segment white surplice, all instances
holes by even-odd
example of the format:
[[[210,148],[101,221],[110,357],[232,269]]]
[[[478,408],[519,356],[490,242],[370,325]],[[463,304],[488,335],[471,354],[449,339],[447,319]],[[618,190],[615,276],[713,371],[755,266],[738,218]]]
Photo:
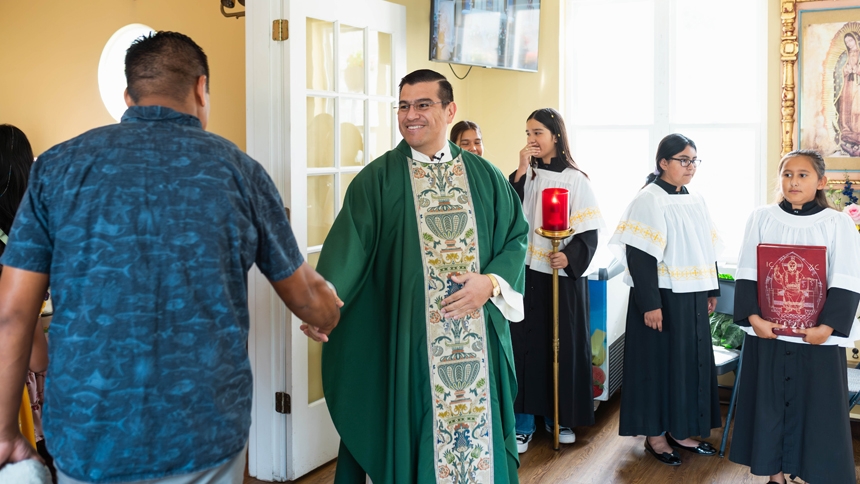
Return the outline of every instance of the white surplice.
[[[658,263],[658,284],[660,288],[669,289],[676,293],[687,293],[713,290],[718,288],[716,265],[717,257],[723,249],[723,244],[703,198],[697,194],[671,195],[653,182],[640,190],[625,211],[609,243],[610,250],[628,269],[625,273],[624,282],[632,287],[634,282],[630,275],[626,256],[626,245],[632,246],[654,257]]]
[[[739,257],[736,278],[757,281],[757,246],[762,243],[794,245],[823,246],[827,247],[827,288],[839,288],[854,292],[860,292],[860,236],[852,220],[845,214],[832,209],[827,209],[812,215],[798,216],[786,213],[777,204],[756,209],[747,221],[744,238]],[[832,335],[822,344],[854,347],[854,341],[860,340],[860,326],[855,322],[847,338]],[[808,344],[798,337],[778,335],[778,339],[794,343]],[[742,327],[748,334],[755,335],[753,327]]]
[[[577,233],[605,228],[605,223],[589,180],[582,172],[568,167],[561,172],[537,170],[529,166],[524,188],[523,210],[527,220],[539,223],[543,220],[542,211],[542,191],[548,188],[563,188],[569,191],[570,227],[574,229],[574,235],[560,242],[559,250],[563,249]],[[551,240],[538,235],[531,229],[528,235],[528,250],[525,263],[531,270],[551,274],[552,269],[549,263],[549,255],[552,251]],[[559,276],[568,277],[565,271],[558,271]],[[586,275],[591,272],[591,267],[585,271]]]

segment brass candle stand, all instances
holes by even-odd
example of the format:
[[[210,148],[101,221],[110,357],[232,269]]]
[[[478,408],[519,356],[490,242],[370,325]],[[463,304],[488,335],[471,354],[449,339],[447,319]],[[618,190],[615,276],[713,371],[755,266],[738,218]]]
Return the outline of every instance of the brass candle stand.
[[[553,446],[554,450],[559,450],[559,384],[558,380],[559,370],[558,356],[559,348],[559,309],[558,288],[559,284],[558,277],[558,269],[552,268],[552,275],[553,315],[553,337],[552,341],[553,351],[553,377],[554,405]],[[561,239],[565,239],[573,235],[574,231],[571,227],[567,230],[555,231],[544,230],[543,228],[538,228],[534,231],[539,235],[550,240],[552,245],[552,252],[557,254]]]

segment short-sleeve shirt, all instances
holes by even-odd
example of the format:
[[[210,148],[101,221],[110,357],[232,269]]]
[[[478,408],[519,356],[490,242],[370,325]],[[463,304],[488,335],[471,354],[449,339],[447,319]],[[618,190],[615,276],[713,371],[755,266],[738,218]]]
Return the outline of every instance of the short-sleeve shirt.
[[[249,325],[247,273],[254,263],[270,281],[289,277],[303,261],[278,192],[264,168],[229,141],[204,131],[198,119],[161,106],[131,107],[118,124],[98,128],[48,150],[33,166],[30,184],[11,231],[8,245],[0,264],[50,275],[54,307],[44,421],[45,439],[59,469],[71,478],[91,482],[139,480],[196,472],[219,465],[244,450],[251,422],[252,376],[246,347]]]

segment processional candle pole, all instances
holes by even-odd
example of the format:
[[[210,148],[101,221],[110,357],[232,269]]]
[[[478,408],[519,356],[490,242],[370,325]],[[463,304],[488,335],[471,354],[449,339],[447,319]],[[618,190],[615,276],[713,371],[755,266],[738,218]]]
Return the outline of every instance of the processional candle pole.
[[[552,245],[552,252],[557,254],[560,241],[571,236],[574,232],[569,225],[569,190],[560,188],[549,188],[542,191],[542,226],[534,231],[539,235],[550,240]],[[558,357],[559,349],[559,329],[558,270],[553,267],[552,272],[553,316],[553,335],[552,339],[553,355],[554,424],[553,429],[553,450],[559,450],[559,383],[558,379],[559,369]]]

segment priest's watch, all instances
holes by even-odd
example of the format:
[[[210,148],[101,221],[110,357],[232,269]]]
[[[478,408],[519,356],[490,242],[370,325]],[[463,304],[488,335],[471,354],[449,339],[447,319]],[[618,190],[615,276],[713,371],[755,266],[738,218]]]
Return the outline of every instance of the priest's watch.
[[[496,297],[500,295],[501,291],[500,285],[498,283],[494,275],[490,274],[486,274],[487,276],[490,280],[493,286],[492,293],[492,297]]]

